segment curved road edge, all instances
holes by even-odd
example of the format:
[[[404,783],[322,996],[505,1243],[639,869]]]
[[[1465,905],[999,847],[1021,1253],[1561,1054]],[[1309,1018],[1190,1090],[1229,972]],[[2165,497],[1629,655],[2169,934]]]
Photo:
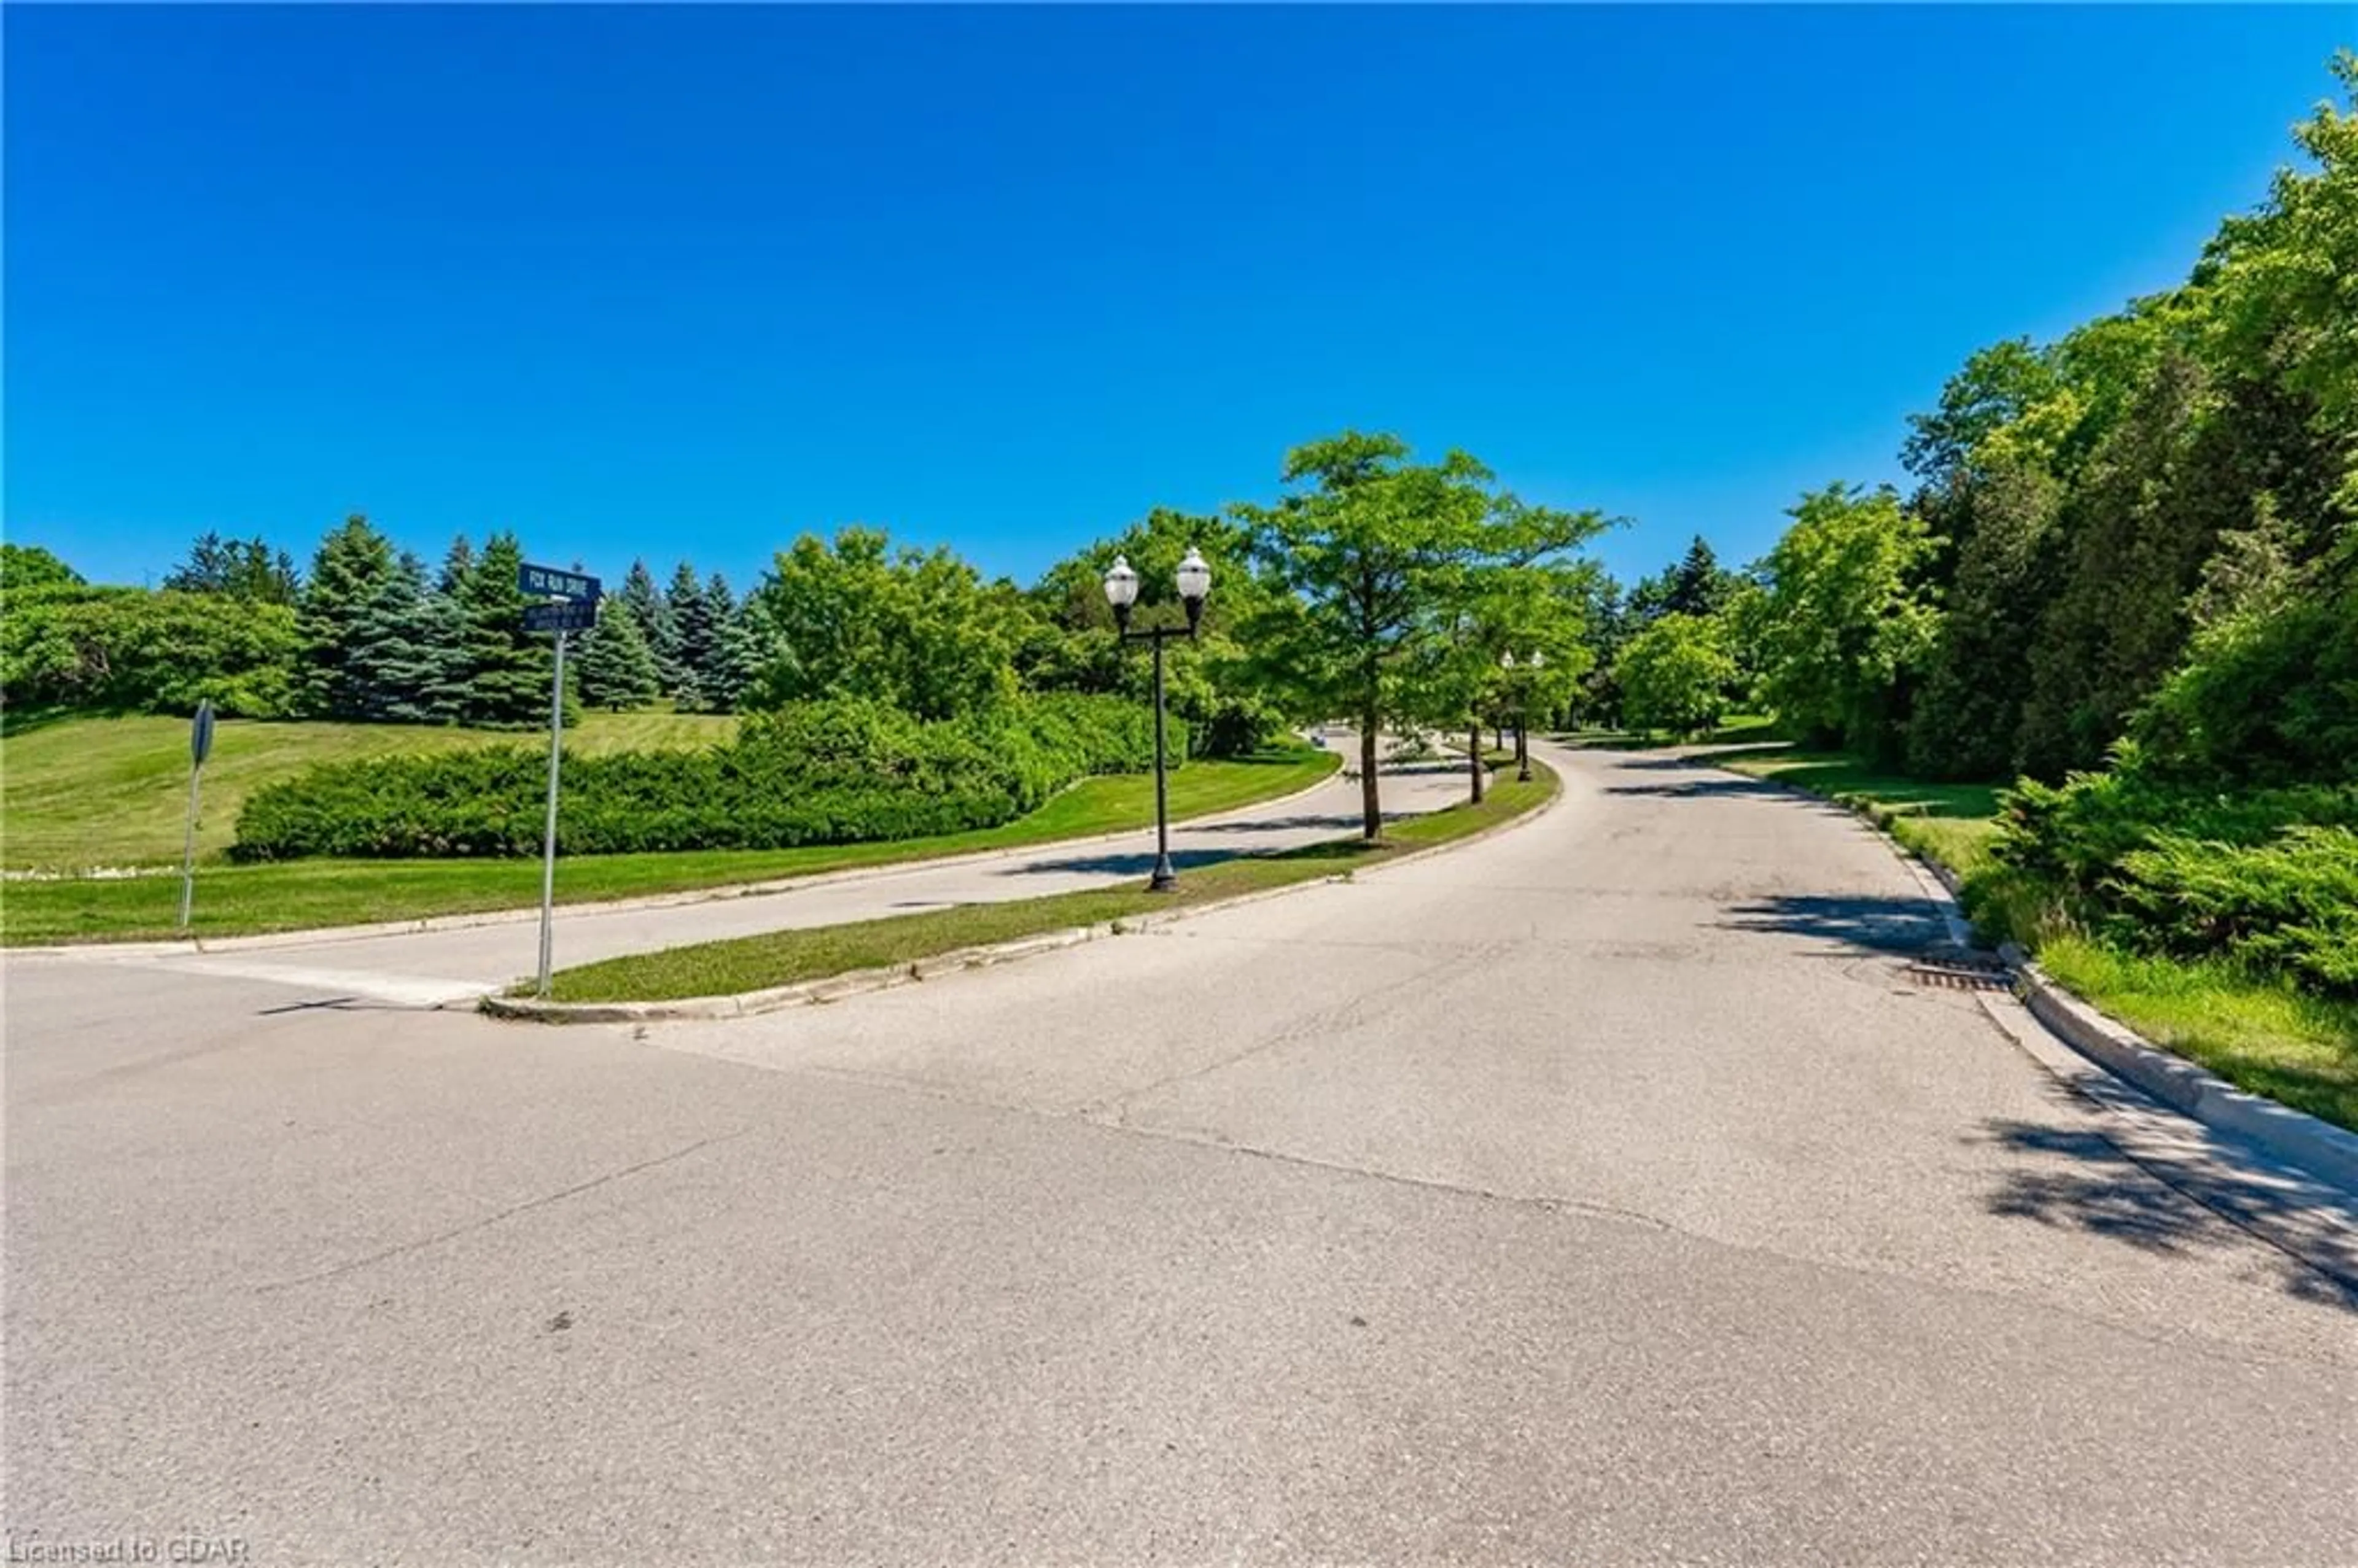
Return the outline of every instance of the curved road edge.
[[[1997,950],[2015,976],[2015,996],[2050,1036],[2112,1076],[2177,1112],[2347,1195],[2358,1196],[2358,1133],[2244,1089],[2145,1037],[2052,979],[2018,944],[2007,942]],[[1961,946],[1966,945],[1973,928],[1959,902],[1960,882],[1953,872],[1907,849],[1867,814],[1798,785],[1705,764],[1722,773],[1844,810],[1870,829],[1911,874]]]

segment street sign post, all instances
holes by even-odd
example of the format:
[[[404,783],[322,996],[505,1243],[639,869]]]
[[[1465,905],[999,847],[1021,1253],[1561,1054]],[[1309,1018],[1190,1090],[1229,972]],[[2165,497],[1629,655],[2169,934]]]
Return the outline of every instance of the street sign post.
[[[190,923],[192,910],[194,836],[198,818],[201,769],[212,748],[216,718],[211,701],[201,700],[193,719],[190,738],[191,778],[184,845],[183,887],[179,906],[178,926],[186,930]]]
[[[543,896],[538,946],[537,995],[547,998],[552,985],[554,874],[559,791],[565,660],[568,632],[591,630],[596,623],[601,586],[599,579],[580,573],[525,564],[519,568],[519,588],[525,594],[556,600],[525,606],[522,628],[528,633],[554,633],[551,731],[545,822]]]

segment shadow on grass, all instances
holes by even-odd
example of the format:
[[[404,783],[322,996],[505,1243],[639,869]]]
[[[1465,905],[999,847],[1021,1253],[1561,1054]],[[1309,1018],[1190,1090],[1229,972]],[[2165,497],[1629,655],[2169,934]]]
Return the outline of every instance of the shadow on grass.
[[[2231,1248],[2269,1260],[2269,1269],[2286,1293],[2358,1314],[2358,1248],[2323,1210],[2336,1202],[2305,1179],[2253,1170],[2241,1151],[2227,1147],[2147,1164],[2132,1161],[2098,1131],[1994,1118],[1974,1140],[2026,1157],[1985,1200],[1990,1214],[2103,1237],[2158,1256],[2186,1257]],[[2288,1227],[2300,1238],[2299,1254],[2281,1246],[2254,1249],[2225,1228],[2230,1222],[2267,1232]]]
[[[1914,957],[1950,947],[1946,925],[1936,911],[1921,898],[1907,896],[1779,894],[1728,907],[1729,920],[1720,923],[1724,929],[1798,935],[1835,943],[1865,953]]]
[[[1778,784],[1800,788],[1827,798],[1864,797],[1882,809],[1898,815],[1943,819],[1984,820],[1996,814],[1999,785],[1986,783],[1946,783],[1914,779],[1866,768],[1853,759],[1794,752],[1792,760],[1765,775]],[[1773,754],[1776,748],[1737,747],[1694,754],[1687,760],[1696,765],[1718,767]]]

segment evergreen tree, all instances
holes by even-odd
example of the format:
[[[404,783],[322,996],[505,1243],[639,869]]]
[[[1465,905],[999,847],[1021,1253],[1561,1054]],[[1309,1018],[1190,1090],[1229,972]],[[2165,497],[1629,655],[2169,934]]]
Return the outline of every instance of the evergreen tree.
[[[735,712],[742,706],[772,654],[774,638],[759,596],[750,596],[719,623],[716,643],[714,670],[709,688],[715,710]]]
[[[421,641],[426,650],[426,681],[419,698],[423,716],[430,721],[454,725],[463,721],[470,673],[464,599],[476,569],[474,547],[463,535],[454,539],[431,589],[421,606]]]
[[[1680,564],[1671,569],[1664,599],[1664,612],[1699,618],[1710,618],[1723,609],[1734,588],[1734,575],[1720,568],[1711,546],[1698,535]]]
[[[546,715],[552,673],[553,644],[546,634],[525,633],[521,624],[525,600],[516,582],[523,553],[513,533],[499,533],[489,538],[459,593],[465,680],[459,710],[461,721],[471,726],[513,727],[531,725]]]
[[[362,515],[354,514],[322,540],[298,608],[298,633],[302,653],[297,700],[303,712],[327,718],[362,719],[375,716],[384,706],[361,630],[400,568],[392,544]]]
[[[611,596],[607,596],[595,629],[579,638],[579,659],[568,655],[568,673],[575,676],[575,689],[584,705],[617,710],[646,707],[661,694],[660,672],[635,618]]]
[[[691,563],[682,560],[676,568],[665,602],[676,637],[673,678],[668,689],[681,711],[693,711],[708,706],[705,680],[714,662],[717,641],[717,624],[702,583]]]
[[[448,551],[436,584],[436,590],[445,595],[459,596],[475,569],[475,554],[471,541],[462,534],[455,537]]]
[[[283,550],[273,551],[260,535],[248,540],[224,540],[217,532],[208,531],[193,543],[188,559],[169,572],[161,585],[167,589],[216,593],[256,602],[294,606],[299,596],[299,579],[292,558]]]
[[[678,639],[666,600],[643,558],[633,561],[617,598],[621,607],[636,618],[643,636],[655,660],[665,691],[671,691],[678,686]]]
[[[394,570],[380,579],[361,607],[350,631],[349,664],[362,675],[356,689],[362,708],[350,717],[379,721],[420,722],[430,718],[430,702],[440,663],[431,641],[433,632],[424,566],[415,555],[405,553],[395,562]]]

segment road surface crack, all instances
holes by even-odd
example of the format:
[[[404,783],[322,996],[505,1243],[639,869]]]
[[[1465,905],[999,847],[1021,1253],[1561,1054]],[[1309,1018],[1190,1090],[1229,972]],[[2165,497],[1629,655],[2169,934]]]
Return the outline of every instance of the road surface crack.
[[[654,1168],[678,1161],[703,1150],[746,1135],[747,1128],[703,1139],[667,1153],[646,1159],[546,1195],[510,1206],[473,1221],[391,1247],[314,1272],[255,1286],[256,1293],[271,1293],[345,1275],[393,1258],[415,1252],[472,1233]]]

